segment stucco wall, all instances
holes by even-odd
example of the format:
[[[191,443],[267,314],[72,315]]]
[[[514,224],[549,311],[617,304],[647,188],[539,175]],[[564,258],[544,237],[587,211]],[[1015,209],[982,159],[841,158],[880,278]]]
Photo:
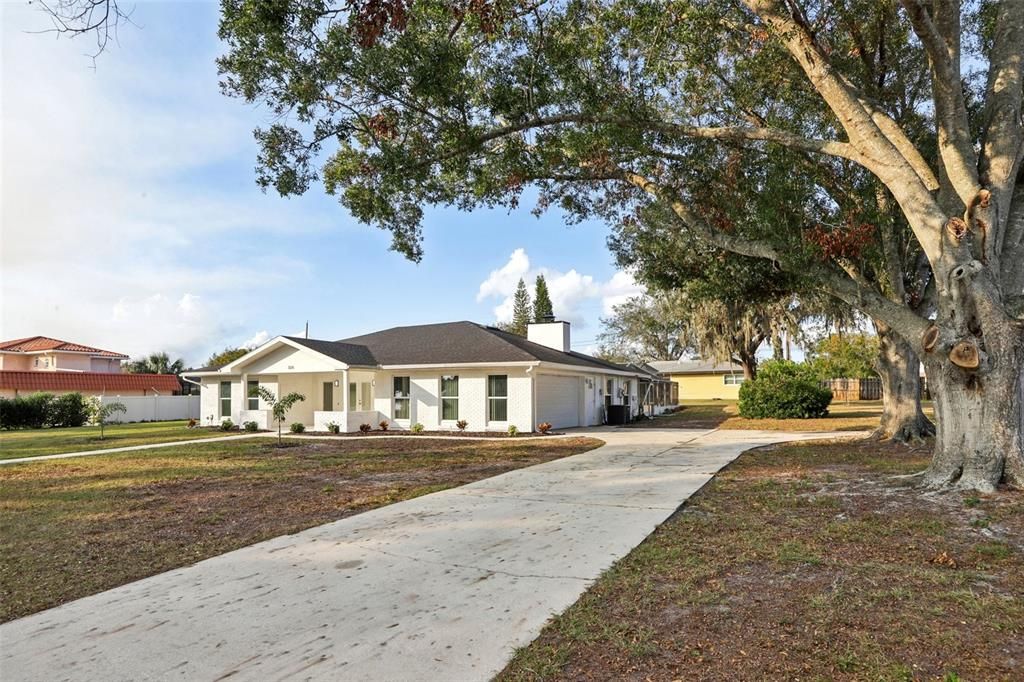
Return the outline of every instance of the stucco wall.
[[[738,400],[739,384],[724,385],[723,374],[704,374],[702,375],[672,375],[672,379],[679,387],[679,400],[698,400],[719,399]]]
[[[509,425],[514,425],[521,431],[532,431],[532,379],[525,371],[525,367],[496,367],[485,371],[458,369],[431,371],[403,371],[383,372],[376,374],[375,408],[393,422],[393,428],[406,429],[419,422],[428,430],[454,429],[454,422],[442,422],[440,408],[440,376],[452,374],[459,376],[459,418],[468,421],[467,431],[506,431]],[[493,374],[504,374],[508,376],[508,422],[487,422],[487,377]],[[410,420],[394,420],[391,390],[394,376],[410,376]]]
[[[50,365],[55,365],[52,369],[68,371],[78,371],[85,372],[92,371],[92,358],[87,355],[83,355],[71,353],[55,353],[53,356],[54,360]]]
[[[0,369],[12,371],[32,371],[32,361],[30,356],[7,354],[0,354]]]

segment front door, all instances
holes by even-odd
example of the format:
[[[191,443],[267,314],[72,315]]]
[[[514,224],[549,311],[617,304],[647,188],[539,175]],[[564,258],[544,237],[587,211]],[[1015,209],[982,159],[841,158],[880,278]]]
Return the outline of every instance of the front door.
[[[333,382],[323,382],[323,411],[333,411],[334,402],[333,395]]]
[[[349,385],[349,409],[355,411],[366,411],[370,410],[373,403],[372,386],[371,382],[351,382]]]

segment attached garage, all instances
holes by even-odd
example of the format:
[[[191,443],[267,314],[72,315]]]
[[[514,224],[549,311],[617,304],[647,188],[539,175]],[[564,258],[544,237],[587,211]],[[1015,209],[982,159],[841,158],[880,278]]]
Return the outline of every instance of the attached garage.
[[[539,374],[536,379],[537,423],[550,422],[555,429],[581,426],[580,408],[582,403],[581,396],[581,377]]]

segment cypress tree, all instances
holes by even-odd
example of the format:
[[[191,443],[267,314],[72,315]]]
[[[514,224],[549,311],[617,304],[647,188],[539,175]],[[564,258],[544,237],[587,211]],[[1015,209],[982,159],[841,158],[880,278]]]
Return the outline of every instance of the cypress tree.
[[[529,292],[523,279],[521,277],[514,295],[512,321],[508,328],[511,332],[524,337],[527,335],[527,326],[533,319],[532,305]]]
[[[534,322],[546,322],[545,318],[554,315],[551,301],[545,279],[543,275],[538,275],[536,279],[534,302]]]

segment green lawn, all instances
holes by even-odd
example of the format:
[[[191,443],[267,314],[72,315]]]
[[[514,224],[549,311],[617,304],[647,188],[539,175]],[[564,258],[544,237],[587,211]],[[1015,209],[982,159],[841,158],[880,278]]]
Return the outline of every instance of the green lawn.
[[[602,442],[593,438],[476,440],[453,441],[425,437],[399,440],[314,439],[289,441],[279,449],[271,439],[261,438],[182,445],[123,453],[0,466],[0,621],[5,621],[261,541],[392,503],[599,447]]]
[[[232,435],[212,429],[202,428],[188,429],[186,420],[108,425],[105,429],[105,438],[101,440],[99,426],[86,426],[75,428],[45,429],[30,429],[10,431],[0,431],[0,460],[128,446],[154,444],[217,436]]]

